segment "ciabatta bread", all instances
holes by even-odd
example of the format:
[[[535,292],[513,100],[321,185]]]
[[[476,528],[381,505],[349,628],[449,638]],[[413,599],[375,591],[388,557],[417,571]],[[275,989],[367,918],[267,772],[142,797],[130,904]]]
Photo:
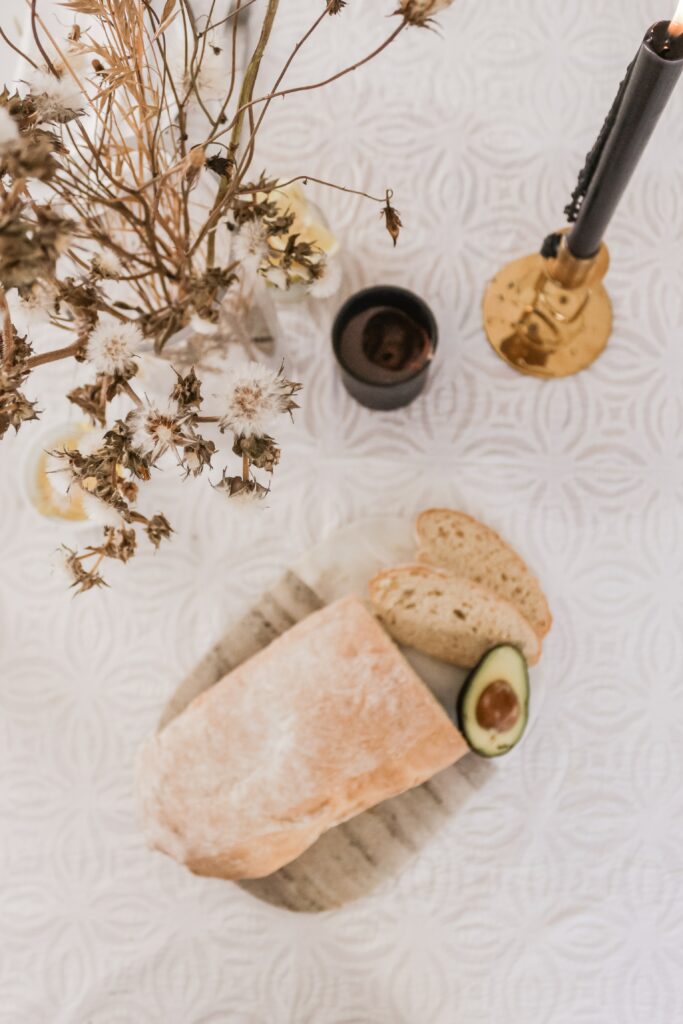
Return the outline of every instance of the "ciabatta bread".
[[[190,706],[145,745],[140,758],[139,785],[146,833],[150,844],[182,862],[197,874],[241,879],[265,877],[297,857],[325,831],[376,804],[424,782],[459,759],[468,749],[462,736],[369,611],[356,598],[347,598],[312,614],[192,702]]]
[[[499,644],[509,643],[519,647],[530,665],[537,662],[541,652],[541,643],[534,629],[515,606],[478,584],[423,565],[408,565],[382,571],[370,581],[370,597],[376,612],[395,640],[446,662],[463,667],[474,667],[488,650]]]
[[[542,640],[551,627],[552,618],[546,598],[537,579],[519,555],[493,530],[462,512],[448,509],[428,509],[418,516],[416,529],[419,548],[418,560],[481,584],[516,606],[532,625]]]

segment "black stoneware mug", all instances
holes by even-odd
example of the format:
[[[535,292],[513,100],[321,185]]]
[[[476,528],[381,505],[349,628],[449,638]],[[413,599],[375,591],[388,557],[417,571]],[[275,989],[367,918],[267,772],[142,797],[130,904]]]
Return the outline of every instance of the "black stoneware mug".
[[[367,288],[351,296],[339,310],[332,327],[333,350],[339,364],[343,383],[348,392],[361,404],[371,409],[390,410],[406,406],[416,398],[424,388],[438,342],[438,329],[432,311],[420,297],[403,288],[389,285],[380,285]]]

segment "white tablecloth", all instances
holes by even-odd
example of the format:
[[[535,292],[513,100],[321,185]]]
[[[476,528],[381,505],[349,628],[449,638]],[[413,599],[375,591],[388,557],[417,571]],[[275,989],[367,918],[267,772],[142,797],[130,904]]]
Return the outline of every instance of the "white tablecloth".
[[[669,11],[653,1],[458,0],[434,32],[409,31],[379,60],[325,91],[274,103],[259,164],[278,174],[305,172],[376,192],[391,184],[406,227],[394,252],[374,206],[336,192],[314,191],[344,240],[344,291],[383,280],[414,287],[434,306],[442,341],[428,392],[405,412],[372,415],[348,399],[335,372],[327,334],[334,304],[288,314],[282,349],[290,375],[305,382],[302,411],[280,434],[285,448],[268,511],[236,519],[205,482],[181,486],[171,473],[154,486],[177,531],[173,543],[111,575],[112,589],[73,599],[48,573],[46,560],[65,532],[37,518],[20,495],[23,459],[42,427],[30,425],[0,445],[0,943],[0,1024],[585,1024],[674,1024],[683,1019],[683,533],[680,505],[683,491],[683,88],[666,116],[610,232],[615,333],[607,353],[588,373],[562,382],[542,383],[516,375],[494,356],[482,336],[479,307],[484,282],[506,258],[537,248],[544,234],[562,223],[562,205],[647,23]],[[544,578],[556,619],[544,656],[544,696],[523,746],[499,764],[490,783],[393,885],[339,912],[299,917],[268,907],[229,883],[199,879],[144,847],[135,817],[132,776],[136,748],[154,724],[165,698],[226,622],[303,550],[340,525],[367,514],[406,512],[445,500],[483,517],[514,542]],[[352,3],[307,45],[289,82],[313,81],[368,51],[389,31],[391,3]],[[276,44],[262,80],[267,84],[320,3],[283,0]],[[49,389],[71,371],[46,368],[36,374],[47,424],[63,419],[64,407]]]

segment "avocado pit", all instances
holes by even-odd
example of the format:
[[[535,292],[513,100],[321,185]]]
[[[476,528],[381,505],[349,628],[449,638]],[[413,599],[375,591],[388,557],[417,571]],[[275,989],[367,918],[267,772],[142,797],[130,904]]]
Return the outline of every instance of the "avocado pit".
[[[505,679],[499,679],[490,683],[483,691],[477,703],[475,713],[477,722],[481,728],[498,732],[506,732],[513,728],[519,719],[521,710],[519,701],[513,689]]]

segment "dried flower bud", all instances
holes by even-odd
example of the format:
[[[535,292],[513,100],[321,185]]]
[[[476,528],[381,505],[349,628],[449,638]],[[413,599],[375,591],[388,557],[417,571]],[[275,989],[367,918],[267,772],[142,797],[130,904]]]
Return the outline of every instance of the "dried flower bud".
[[[0,283],[6,289],[32,286],[36,281],[50,279],[54,274],[56,261],[68,246],[72,222],[63,219],[49,207],[33,204],[31,208],[21,203],[0,215]]]
[[[18,388],[8,387],[3,387],[3,379],[6,375],[0,372],[0,439],[10,427],[14,427],[16,433],[24,422],[37,419],[36,403],[29,401],[23,393]]]
[[[144,528],[147,535],[154,547],[158,549],[162,540],[168,539],[173,531],[171,525],[163,514],[157,514],[147,520]]]
[[[220,155],[220,153],[216,153],[206,159],[205,166],[220,177],[230,180],[235,167],[235,162],[233,157]]]
[[[94,327],[98,319],[98,307],[100,300],[100,295],[96,286],[88,280],[78,281],[70,276],[59,282],[57,297],[58,302],[66,304],[81,323],[90,329]]]
[[[25,178],[32,178],[42,181],[48,181],[58,167],[53,155],[62,151],[61,143],[53,132],[38,128],[23,132],[14,143],[8,143],[1,147],[0,156],[0,177],[6,173],[14,179]]]
[[[83,410],[97,425],[104,426],[106,421],[106,405],[118,394],[122,392],[126,377],[113,378],[105,374],[97,374],[96,378],[94,383],[80,386],[71,390],[66,396],[69,401]]]
[[[137,541],[136,535],[133,529],[123,527],[119,528],[107,527],[104,531],[104,541],[100,547],[88,547],[89,551],[126,563],[132,558],[136,551]]]
[[[62,544],[60,552],[62,567],[71,581],[70,587],[75,589],[77,593],[83,593],[95,587],[109,586],[103,577],[94,570],[87,571],[80,560],[85,556],[80,556],[74,551]]]
[[[9,112],[5,106],[0,106],[0,153],[6,150],[11,150],[19,141],[19,131],[17,123],[15,119]]]
[[[131,480],[120,480],[117,486],[120,493],[127,502],[133,503],[137,500],[139,488],[135,482]]]
[[[402,222],[398,211],[392,206],[391,201],[393,194],[392,190],[387,190],[385,205],[380,213],[385,219],[386,228],[392,238],[394,247],[396,246],[402,225]]]
[[[194,406],[200,406],[202,402],[201,387],[201,382],[197,377],[193,368],[184,376],[175,369],[177,380],[170,397],[172,402],[177,403],[178,407],[183,409]]]
[[[273,438],[268,435],[256,436],[247,436],[241,435],[236,437],[233,447],[233,452],[239,456],[246,456],[253,466],[271,473],[280,460],[280,450]]]
[[[222,492],[228,497],[233,500],[257,502],[263,500],[269,492],[269,488],[265,487],[253,479],[245,480],[240,476],[228,476],[224,469],[221,481],[217,484],[213,485],[214,489]]]
[[[434,15],[451,5],[454,0],[400,0],[399,7],[395,13],[401,15],[407,23],[423,27],[427,25]]]
[[[328,8],[327,13],[333,15],[339,14],[346,5],[347,0],[328,0],[327,4]]]
[[[215,444],[211,441],[198,436],[184,447],[181,461],[181,465],[185,468],[186,476],[191,475],[195,477],[200,475],[205,467],[211,467],[211,459],[216,450]]]
[[[206,161],[205,148],[201,145],[197,145],[192,148],[183,162],[183,179],[186,186],[189,190],[193,188],[197,181]]]
[[[65,124],[84,113],[85,98],[68,71],[60,77],[47,70],[37,68],[31,73],[29,85],[31,99],[35,105],[36,116],[39,122],[50,122]]]
[[[129,413],[125,421],[117,420],[111,429],[105,433],[104,438],[106,449],[121,467],[129,471],[139,480],[148,481],[151,475],[151,462],[148,455],[138,448],[135,437],[136,411]],[[119,482],[119,489],[123,495],[127,497],[123,484]]]

